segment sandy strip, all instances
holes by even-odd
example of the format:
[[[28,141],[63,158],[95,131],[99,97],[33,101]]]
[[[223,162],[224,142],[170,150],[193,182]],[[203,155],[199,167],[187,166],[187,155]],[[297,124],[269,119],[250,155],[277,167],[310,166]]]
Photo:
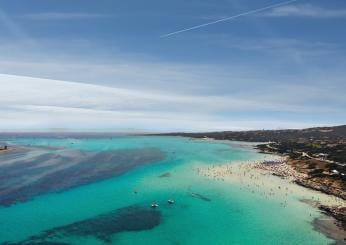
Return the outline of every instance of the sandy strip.
[[[228,164],[208,166],[208,167],[195,169],[199,175],[219,181],[242,184],[250,191],[258,192],[269,198],[271,196],[281,197],[285,200],[289,197],[293,196],[300,200],[310,200],[315,201],[322,205],[331,206],[346,207],[346,201],[340,198],[302,187],[292,182],[295,181],[294,180],[305,177],[304,174],[299,173],[285,163],[285,158],[273,155],[268,155],[263,157],[263,159],[256,161],[233,161]]]
[[[264,156],[264,160],[254,161],[232,162],[222,165],[216,165],[195,169],[198,175],[203,176],[218,181],[240,184],[244,190],[259,194],[265,198],[273,198],[281,200],[280,203],[283,207],[287,206],[292,197],[308,204],[316,208],[320,205],[332,207],[346,207],[346,201],[340,198],[320,192],[305,188],[294,183],[293,181],[305,177],[304,174],[299,173],[285,163],[285,158],[273,155]],[[342,244],[346,238],[346,231],[334,224],[335,220],[331,217],[322,216],[314,220],[312,224],[316,230],[323,233],[328,237],[335,240],[337,244]]]

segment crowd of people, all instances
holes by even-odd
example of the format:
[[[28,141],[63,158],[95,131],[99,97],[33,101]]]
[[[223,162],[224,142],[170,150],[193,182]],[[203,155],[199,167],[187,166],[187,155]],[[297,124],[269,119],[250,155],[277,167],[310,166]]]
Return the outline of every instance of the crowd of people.
[[[195,170],[198,175],[217,181],[221,181],[236,182],[240,183],[239,188],[250,193],[257,194],[265,198],[272,198],[275,196],[280,201],[280,205],[284,207],[288,206],[288,196],[294,194],[294,191],[298,189],[305,190],[289,182],[297,179],[305,177],[304,174],[297,172],[293,168],[286,164],[284,158],[279,158],[279,159],[259,161],[233,162],[226,164],[219,165],[219,164],[210,165],[203,168],[196,168]],[[319,203],[321,202],[320,198],[322,194],[319,193],[318,195],[314,192],[306,190],[306,191],[300,194],[302,199],[311,200]],[[329,196],[328,198],[323,198],[323,203],[333,205],[336,203],[339,205],[345,205],[345,203],[333,196]],[[274,178],[267,177],[273,175],[280,176],[289,180],[287,181],[280,181]]]

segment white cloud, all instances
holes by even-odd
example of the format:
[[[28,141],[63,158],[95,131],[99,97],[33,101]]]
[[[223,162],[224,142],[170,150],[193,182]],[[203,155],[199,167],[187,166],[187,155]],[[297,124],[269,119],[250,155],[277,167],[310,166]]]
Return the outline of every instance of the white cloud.
[[[300,17],[321,18],[346,18],[346,9],[324,9],[320,7],[314,6],[310,4],[307,4],[303,5],[291,5],[278,7],[273,9],[273,10],[260,14],[260,16],[281,17]]]
[[[0,129],[33,128],[61,128],[80,129],[101,128],[106,129],[137,128],[149,130],[214,130],[264,128],[270,127],[274,128],[287,126],[294,127],[298,125],[303,126],[305,123],[287,122],[270,119],[266,120],[248,120],[230,116],[225,117],[219,116],[225,113],[231,114],[245,112],[249,113],[259,111],[276,111],[303,112],[317,110],[321,112],[330,108],[311,108],[292,103],[284,96],[255,95],[251,97],[235,96],[209,96],[173,94],[166,91],[149,91],[129,89],[125,89],[96,85],[45,79],[8,75],[1,74],[0,79]],[[310,90],[312,94],[319,95],[320,91]]]
[[[211,96],[185,95],[180,95],[169,93],[165,91],[149,91],[129,89],[125,89],[96,85],[37,78],[8,75],[0,75],[0,89],[1,93],[0,102],[1,105],[8,105],[15,109],[41,108],[48,106],[60,108],[70,108],[89,109],[107,111],[159,111],[161,112],[166,111],[170,112],[175,111],[184,112],[188,112],[192,109],[195,112],[215,112],[227,109],[232,110],[257,109],[272,109],[277,107],[267,103],[258,104],[257,101],[252,101],[248,99],[244,100],[235,97]]]

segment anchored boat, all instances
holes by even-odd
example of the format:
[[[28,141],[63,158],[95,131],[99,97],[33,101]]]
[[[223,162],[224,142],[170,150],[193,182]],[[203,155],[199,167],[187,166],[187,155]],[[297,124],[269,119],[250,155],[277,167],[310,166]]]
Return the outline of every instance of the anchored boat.
[[[151,206],[151,208],[156,208],[160,206],[156,203],[152,203]]]

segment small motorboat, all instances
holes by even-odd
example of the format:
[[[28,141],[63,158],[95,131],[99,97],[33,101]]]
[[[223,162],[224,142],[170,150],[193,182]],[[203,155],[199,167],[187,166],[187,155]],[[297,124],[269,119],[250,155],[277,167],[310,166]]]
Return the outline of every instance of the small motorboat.
[[[151,206],[151,208],[156,208],[160,206],[156,203],[152,203]]]
[[[169,198],[167,202],[170,204],[174,204],[174,200],[170,199]]]

